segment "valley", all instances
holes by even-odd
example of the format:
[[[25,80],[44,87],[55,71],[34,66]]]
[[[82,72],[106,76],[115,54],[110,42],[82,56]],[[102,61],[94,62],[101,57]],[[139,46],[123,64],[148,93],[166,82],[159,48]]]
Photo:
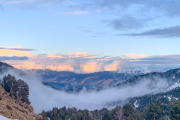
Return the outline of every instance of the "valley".
[[[48,87],[48,89],[53,89],[61,94],[67,94],[66,96],[68,97],[76,95],[75,99],[80,100],[78,97],[83,96],[84,92],[86,93],[86,96],[90,95],[89,97],[93,95],[101,96],[107,93],[114,93],[108,97],[113,97],[109,100],[103,100],[102,107],[94,107],[89,109],[94,114],[96,114],[92,110],[97,108],[99,110],[104,107],[109,108],[105,111],[109,113],[108,110],[115,108],[115,106],[124,106],[129,103],[133,108],[141,112],[145,111],[146,107],[159,100],[164,106],[168,106],[171,101],[180,101],[180,90],[179,86],[180,86],[179,82],[180,76],[180,69],[175,69],[169,70],[165,72],[153,72],[142,74],[131,74],[127,73],[107,72],[101,72],[89,74],[78,74],[70,72],[60,72],[48,70],[26,71],[19,70],[7,64],[0,62],[1,63],[0,67],[0,71],[1,75],[9,73],[12,73],[25,78],[28,77],[29,74],[37,77],[42,79],[41,84],[44,88]],[[166,108],[164,114],[168,115],[170,108]],[[95,101],[91,104],[97,103],[98,106],[98,99],[91,99]],[[80,103],[86,105],[89,101],[85,102],[84,100]],[[112,79],[111,82],[106,82],[110,79]],[[129,95],[126,95],[127,91],[129,91]],[[113,94],[117,94],[117,97],[113,96]],[[45,116],[52,118],[50,115]],[[81,108],[88,108],[88,106]],[[96,82],[98,81],[104,81],[102,82]],[[87,89],[83,89],[84,86]],[[62,102],[59,103],[63,105]],[[55,107],[60,107],[59,105]],[[84,81],[83,83],[82,85],[82,81]],[[101,112],[98,114],[102,114]],[[31,92],[30,97],[31,99]],[[30,87],[31,90],[31,84]],[[78,108],[78,103],[77,106]]]

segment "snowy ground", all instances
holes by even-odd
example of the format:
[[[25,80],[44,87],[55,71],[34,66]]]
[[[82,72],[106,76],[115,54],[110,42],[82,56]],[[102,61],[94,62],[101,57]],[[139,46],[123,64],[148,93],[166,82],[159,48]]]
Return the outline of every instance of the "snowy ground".
[[[0,120],[18,120],[16,119],[11,119],[4,117],[0,115]]]

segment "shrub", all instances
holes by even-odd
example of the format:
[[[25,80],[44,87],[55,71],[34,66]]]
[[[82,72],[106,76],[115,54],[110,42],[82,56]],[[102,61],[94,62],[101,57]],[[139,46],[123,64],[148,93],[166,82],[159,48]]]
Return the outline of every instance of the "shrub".
[[[12,110],[12,108],[8,105],[5,106],[10,110]]]

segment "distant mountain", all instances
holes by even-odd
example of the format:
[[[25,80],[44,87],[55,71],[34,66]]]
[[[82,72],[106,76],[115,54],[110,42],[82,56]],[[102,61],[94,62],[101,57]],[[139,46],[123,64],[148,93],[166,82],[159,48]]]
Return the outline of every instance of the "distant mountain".
[[[112,87],[115,86],[121,82],[126,80],[136,75],[141,75],[145,73],[146,72],[141,70],[131,71],[127,71],[123,73],[106,71],[102,72],[98,72],[86,74],[79,74],[71,72],[65,71],[61,71],[43,70],[28,70],[27,72],[37,75],[38,75],[42,78],[43,82],[45,82],[50,85],[57,89],[64,89],[62,88],[71,89],[76,88],[80,89],[84,88],[91,89],[100,89],[108,87]]]
[[[27,72],[31,74],[38,75],[42,79],[44,83],[47,83],[44,85],[49,85],[56,89],[58,89],[60,90],[64,89],[72,91],[76,89],[77,90],[85,88],[89,90],[94,89],[100,90],[101,89],[109,87],[112,87],[117,85],[123,81],[124,81],[134,76],[143,75],[147,73],[154,72],[151,70],[141,70],[135,69],[137,70],[131,70],[114,72],[108,71],[91,73],[87,74],[79,74],[67,71],[53,71],[48,69],[44,70],[30,70],[22,71],[15,68],[14,67],[2,62],[0,62],[0,74],[4,73],[9,70],[12,70],[17,73],[21,75],[25,75],[26,73]]]
[[[165,72],[161,70],[155,70],[141,69],[135,69],[133,70],[126,70],[116,71],[119,73],[127,73],[135,76],[140,75],[146,74],[154,72]]]
[[[163,81],[168,83],[167,84],[165,88],[164,86],[164,92],[169,91],[179,86],[180,86],[180,81],[179,83],[180,77],[180,69],[174,69],[164,72],[154,72],[142,75],[132,77],[116,85],[119,87],[124,86],[122,87],[126,86],[130,86],[128,85],[132,86],[136,85],[147,80],[150,80],[153,84],[153,82],[156,83],[161,80],[165,80]]]
[[[171,101],[175,100],[180,101],[180,87],[178,87],[169,91],[155,94],[150,94],[138,97],[131,98],[129,99],[129,103],[133,105],[133,106],[141,111],[143,111],[145,107],[149,106],[151,103],[156,101],[159,100],[165,105],[169,103]]]
[[[25,72],[21,71],[22,70],[17,69],[10,65],[6,63],[0,61],[0,74],[4,74],[5,73],[9,70],[10,70],[18,74],[23,76],[26,75]]]
[[[13,67],[8,64],[1,62],[0,63],[0,72],[1,74],[9,70],[10,69],[15,69]]]
[[[130,86],[132,87],[140,84],[143,82],[149,81],[148,86],[149,84],[149,87],[152,91],[148,94],[137,97],[129,98],[129,103],[130,103],[136,108],[142,110],[153,102],[159,100],[164,104],[166,104],[173,99],[180,101],[180,69],[173,69],[165,72],[158,72],[148,73],[148,74],[131,77],[131,78],[116,85],[116,87],[122,88],[126,86]],[[159,86],[153,87],[150,86],[153,84],[163,84],[166,83],[163,87],[159,88],[157,87]],[[143,93],[143,88],[142,91]],[[140,87],[139,89],[141,89]]]

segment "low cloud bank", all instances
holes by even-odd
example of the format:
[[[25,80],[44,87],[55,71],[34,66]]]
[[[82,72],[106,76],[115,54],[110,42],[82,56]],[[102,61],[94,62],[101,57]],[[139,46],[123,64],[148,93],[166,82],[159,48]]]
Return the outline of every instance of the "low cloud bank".
[[[152,70],[162,71],[170,69],[172,69],[180,67],[180,55],[165,55],[147,56],[139,54],[127,54],[115,57],[105,56],[95,55],[89,54],[85,52],[79,52],[64,54],[32,54],[29,52],[35,49],[33,49],[21,48],[20,46],[10,47],[6,47],[0,46],[0,61],[2,61],[9,64],[18,69],[41,69],[43,70],[48,69],[58,71],[69,71],[77,73],[91,73],[105,71],[116,71],[133,70],[139,68],[139,69]]]
[[[96,91],[88,92],[84,90],[79,93],[67,93],[63,91],[54,90],[53,88],[43,85],[40,79],[37,77],[30,75],[23,77],[19,76],[12,71],[10,71],[5,74],[1,75],[0,78],[1,78],[9,73],[15,76],[17,80],[18,79],[21,79],[28,83],[28,84],[30,88],[30,93],[29,98],[32,106],[33,106],[35,113],[39,113],[43,110],[48,111],[46,110],[50,110],[54,107],[58,107],[59,108],[64,106],[69,107],[75,107],[79,109],[90,109],[88,110],[100,109],[104,107],[111,108],[117,106],[115,105],[110,107],[110,106],[106,105],[116,101],[126,101],[127,98],[132,97],[142,96],[143,95],[154,92],[154,89],[158,90],[156,89],[164,88],[167,84],[166,80],[162,79],[158,79],[155,83],[149,80],[144,80],[140,83],[134,86],[129,86],[122,88],[111,88],[97,92]]]

